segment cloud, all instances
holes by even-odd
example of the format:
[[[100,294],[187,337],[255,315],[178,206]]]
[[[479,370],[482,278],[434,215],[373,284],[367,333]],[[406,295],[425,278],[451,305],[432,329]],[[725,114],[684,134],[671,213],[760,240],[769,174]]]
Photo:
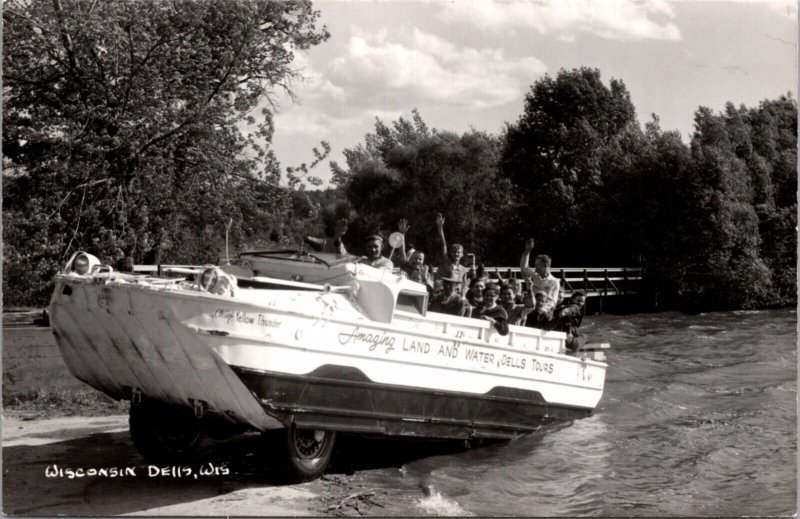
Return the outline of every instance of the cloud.
[[[579,33],[587,33],[611,40],[642,40],[646,39],[681,40],[681,34],[677,26],[671,22],[675,15],[668,3],[662,0],[552,0],[541,2],[526,0],[477,0],[449,3],[441,7],[437,17],[449,24],[469,24],[483,30],[499,32],[514,28],[533,29],[542,34],[553,35],[569,39]]]
[[[353,33],[339,57],[332,61],[325,75],[335,85],[341,88],[364,106],[407,108],[409,100],[425,103],[432,102],[471,109],[489,108],[505,104],[519,98],[523,90],[535,77],[547,71],[545,65],[535,57],[511,58],[501,49],[458,48],[443,38],[415,29],[411,31],[399,31],[390,38],[385,29],[369,35],[354,27]]]

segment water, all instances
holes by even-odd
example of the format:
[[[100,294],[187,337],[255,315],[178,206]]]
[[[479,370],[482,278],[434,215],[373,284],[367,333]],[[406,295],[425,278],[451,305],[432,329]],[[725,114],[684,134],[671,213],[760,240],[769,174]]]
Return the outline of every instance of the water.
[[[586,318],[583,328],[592,341],[604,340],[612,343],[604,396],[593,417],[549,427],[513,441],[467,451],[425,457],[397,466],[358,471],[351,477],[354,483],[385,492],[384,507],[374,511],[382,515],[563,516],[738,516],[795,514],[797,497],[796,458],[797,408],[796,311],[784,309],[770,311],[713,313],[690,316],[677,313],[625,316],[594,316]]]

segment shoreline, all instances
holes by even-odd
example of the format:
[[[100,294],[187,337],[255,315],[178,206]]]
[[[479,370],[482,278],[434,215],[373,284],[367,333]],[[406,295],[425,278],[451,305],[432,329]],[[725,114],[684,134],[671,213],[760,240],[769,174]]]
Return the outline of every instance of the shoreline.
[[[259,465],[262,457],[247,451],[257,442],[253,438],[208,444],[200,449],[197,462],[171,467],[149,464],[140,457],[131,443],[127,430],[127,415],[38,417],[30,417],[21,412],[3,410],[4,503],[3,512],[10,515],[118,515],[122,514],[168,516],[339,516],[364,515],[383,506],[380,501],[381,491],[365,488],[352,481],[353,477],[342,474],[326,474],[314,481],[291,485],[280,485],[270,481],[269,469]],[[213,476],[181,477],[187,470],[199,474],[208,473],[211,467],[219,473]]]

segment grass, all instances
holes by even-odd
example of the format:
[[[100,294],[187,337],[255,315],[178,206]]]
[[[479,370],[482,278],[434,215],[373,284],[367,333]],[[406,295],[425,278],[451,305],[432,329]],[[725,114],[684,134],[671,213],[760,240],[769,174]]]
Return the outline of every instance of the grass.
[[[57,390],[39,389],[38,391],[27,394],[7,397],[4,394],[3,403],[4,413],[25,416],[29,418],[45,418],[65,416],[105,416],[127,414],[129,407],[129,401],[116,401],[101,392],[91,389],[67,390]]]

